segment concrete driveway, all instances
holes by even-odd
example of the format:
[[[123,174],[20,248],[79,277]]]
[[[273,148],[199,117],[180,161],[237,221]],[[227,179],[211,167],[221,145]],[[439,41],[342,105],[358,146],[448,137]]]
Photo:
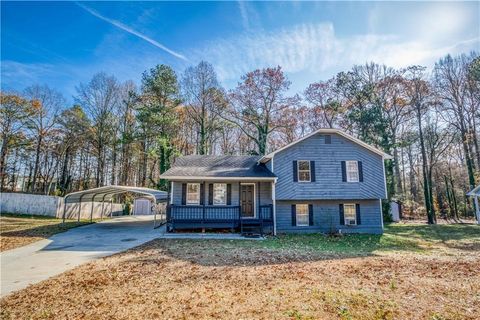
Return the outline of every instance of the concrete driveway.
[[[164,228],[153,229],[153,221],[151,216],[125,217],[120,217],[85,226],[75,228],[29,245],[0,253],[1,275],[1,285],[0,296],[3,296],[66,271],[84,263],[125,250],[149,241],[158,237],[164,233]]]

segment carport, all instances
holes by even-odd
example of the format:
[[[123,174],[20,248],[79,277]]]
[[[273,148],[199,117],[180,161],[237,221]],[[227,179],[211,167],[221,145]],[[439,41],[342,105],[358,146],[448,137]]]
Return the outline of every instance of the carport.
[[[162,202],[166,202],[168,198],[168,192],[148,188],[124,186],[115,186],[107,186],[79,191],[68,194],[64,197],[64,205],[62,218],[64,223],[66,216],[66,206],[70,203],[78,203],[78,214],[77,219],[80,220],[81,210],[81,204],[85,202],[91,202],[90,218],[92,221],[93,218],[94,202],[102,202],[102,217],[105,211],[105,203],[110,203],[110,217],[112,214],[112,205],[114,196],[125,193],[130,193],[134,195],[149,199],[155,205]],[[158,228],[161,224],[157,226],[157,213],[154,209],[154,228]]]

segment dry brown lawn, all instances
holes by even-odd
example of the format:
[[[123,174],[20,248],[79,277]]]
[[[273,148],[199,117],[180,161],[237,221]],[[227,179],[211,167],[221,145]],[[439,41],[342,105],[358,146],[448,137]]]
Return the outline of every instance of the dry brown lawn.
[[[2,214],[0,217],[0,252],[20,247],[49,237],[56,233],[63,232],[71,228],[90,223],[83,221],[67,221],[64,225],[60,219],[52,218],[52,217],[21,215],[9,215]]]
[[[480,227],[474,226],[416,226],[389,226],[383,236],[346,236],[342,238],[332,238],[320,235],[284,236],[264,241],[182,240],[156,240],[128,251],[87,264],[11,295],[1,300],[1,319],[280,319],[480,319]]]

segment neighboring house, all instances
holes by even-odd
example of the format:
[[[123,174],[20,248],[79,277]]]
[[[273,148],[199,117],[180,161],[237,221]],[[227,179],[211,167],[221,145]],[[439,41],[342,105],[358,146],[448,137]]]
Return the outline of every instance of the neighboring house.
[[[383,233],[383,225],[381,199],[386,198],[386,186],[384,160],[391,156],[339,130],[333,129],[320,129],[309,135],[265,156],[187,156],[177,159],[174,165],[160,176],[171,181],[170,201],[167,212],[168,229],[205,228],[227,228],[247,230],[253,227],[259,227],[263,230],[270,229],[273,233],[282,232],[308,232]]]

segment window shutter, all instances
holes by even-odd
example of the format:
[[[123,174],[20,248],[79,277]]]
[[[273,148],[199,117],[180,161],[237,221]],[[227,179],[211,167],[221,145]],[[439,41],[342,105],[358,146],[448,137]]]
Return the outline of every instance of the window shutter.
[[[209,205],[213,205],[213,184],[209,184],[208,197],[208,203]]]
[[[181,203],[182,205],[186,205],[186,197],[187,185],[186,183],[182,183],[182,194]]]
[[[297,161],[293,161],[293,180],[294,182],[298,182],[298,180]]]
[[[360,161],[357,162],[358,166],[359,182],[363,182],[363,169],[362,162]]]
[[[205,191],[205,183],[201,183],[200,186],[200,205],[204,205]]]
[[[232,189],[232,185],[231,184],[227,184],[227,205],[231,205],[232,191],[231,193]]]
[[[345,182],[347,181],[346,170],[346,161],[341,161],[342,178],[342,181]]]
[[[359,225],[361,224],[361,219],[360,208],[360,204],[356,204],[356,224]]]
[[[314,225],[313,207],[313,204],[309,204],[308,206],[309,210],[309,225],[312,226]]]
[[[340,225],[344,225],[345,224],[344,217],[344,206],[343,204],[339,204],[339,213]]]
[[[311,182],[315,182],[316,181],[315,172],[315,161],[310,161],[310,170]]]
[[[325,135],[325,144],[331,144],[331,135]]]
[[[296,206],[297,205],[293,204],[291,206],[291,214],[292,222],[292,226],[296,226]]]

